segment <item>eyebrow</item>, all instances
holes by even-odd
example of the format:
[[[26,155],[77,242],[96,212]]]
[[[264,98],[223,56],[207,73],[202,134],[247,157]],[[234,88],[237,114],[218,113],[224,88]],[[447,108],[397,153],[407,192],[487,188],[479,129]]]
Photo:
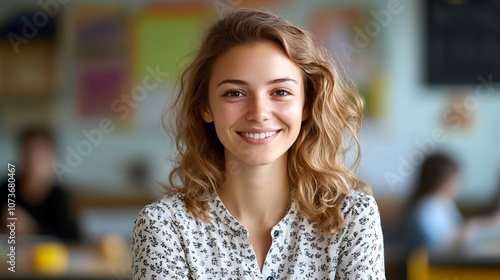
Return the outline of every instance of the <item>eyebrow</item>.
[[[231,79],[227,79],[222,81],[216,86],[216,88],[223,84],[230,84],[245,85],[249,85],[249,83],[243,80]],[[298,83],[295,79],[289,78],[277,78],[279,79],[274,79],[266,82],[266,85],[277,84],[279,83],[292,82],[296,84],[298,84]]]

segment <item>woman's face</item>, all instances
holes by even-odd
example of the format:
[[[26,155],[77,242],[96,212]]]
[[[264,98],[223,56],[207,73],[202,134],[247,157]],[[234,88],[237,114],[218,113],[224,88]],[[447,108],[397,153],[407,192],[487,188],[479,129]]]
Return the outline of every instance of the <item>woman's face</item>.
[[[460,183],[460,173],[457,171],[456,171],[447,179],[443,186],[445,190],[449,197],[454,198],[455,198],[458,196]]]
[[[207,122],[214,122],[216,132],[218,137],[225,149],[225,158],[250,165],[265,165],[273,162],[285,155],[288,150],[297,138],[301,127],[301,123],[305,118],[303,112],[305,95],[301,70],[295,63],[291,61],[279,46],[272,42],[264,41],[258,43],[233,47],[221,55],[214,64],[209,85],[209,108],[203,112],[203,119]]]

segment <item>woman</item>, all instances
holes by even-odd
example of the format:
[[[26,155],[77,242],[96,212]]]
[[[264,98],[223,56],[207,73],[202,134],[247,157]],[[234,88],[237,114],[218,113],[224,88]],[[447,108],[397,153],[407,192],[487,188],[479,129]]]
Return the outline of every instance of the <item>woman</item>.
[[[372,196],[362,193],[368,189],[344,163],[347,148],[346,131],[357,142],[356,133],[361,122],[363,103],[358,93],[341,78],[326,53],[316,47],[309,34],[277,16],[260,10],[238,9],[217,22],[206,35],[196,56],[181,77],[180,91],[175,103],[178,162],[170,177],[170,194],[143,209],[135,221],[133,236],[133,271],[135,279],[286,279],[379,279],[385,279],[382,235],[377,205]]]
[[[16,236],[29,235],[49,235],[67,242],[77,242],[79,238],[78,228],[75,222],[71,217],[71,201],[70,196],[54,175],[52,164],[56,159],[56,140],[53,133],[48,127],[33,126],[22,131],[17,140],[20,157],[20,164],[17,168],[15,176],[15,188],[12,194],[7,177],[0,186],[0,208],[1,224],[0,233],[7,232],[9,223],[8,219],[9,215],[8,198],[15,200],[15,214],[18,221],[16,228]]]
[[[475,217],[467,220],[463,218],[454,201],[458,193],[460,173],[458,164],[451,158],[443,154],[435,154],[426,158],[422,164],[418,180],[413,194],[409,202],[409,209],[406,221],[406,253],[410,254],[416,249],[423,246],[432,251],[449,251],[459,249],[471,244],[477,237],[479,233],[500,227],[500,211],[494,212],[489,216]]]

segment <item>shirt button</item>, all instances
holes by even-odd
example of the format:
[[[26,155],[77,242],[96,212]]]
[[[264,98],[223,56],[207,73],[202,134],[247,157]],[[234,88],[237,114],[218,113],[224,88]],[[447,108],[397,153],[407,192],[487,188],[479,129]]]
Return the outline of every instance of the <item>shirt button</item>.
[[[274,280],[274,277],[270,276],[269,276],[265,279],[268,280]]]
[[[279,231],[277,230],[276,231],[275,230],[273,234],[274,238],[280,237],[279,236]],[[268,280],[271,280],[273,279],[269,279],[269,278],[268,276]]]

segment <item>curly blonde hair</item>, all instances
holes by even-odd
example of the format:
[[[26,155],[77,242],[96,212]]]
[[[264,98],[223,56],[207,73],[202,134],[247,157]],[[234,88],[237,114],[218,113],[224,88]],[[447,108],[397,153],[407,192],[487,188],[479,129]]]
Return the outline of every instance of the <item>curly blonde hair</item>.
[[[344,218],[340,209],[342,201],[354,189],[369,193],[368,187],[356,177],[351,168],[347,167],[345,161],[346,154],[354,140],[356,147],[356,159],[352,167],[357,167],[360,157],[357,133],[360,128],[364,106],[363,100],[351,82],[342,76],[325,50],[315,45],[309,33],[295,26],[288,21],[267,11],[248,9],[238,9],[229,13],[210,28],[205,36],[197,53],[180,77],[178,94],[171,109],[166,112],[174,115],[174,122],[169,130],[175,137],[176,150],[175,167],[170,174],[168,190],[185,194],[185,205],[196,219],[207,221],[211,218],[207,212],[209,201],[213,200],[225,178],[225,170],[224,149],[216,134],[213,123],[206,123],[202,118],[202,113],[208,106],[208,87],[213,65],[221,54],[235,46],[271,40],[281,46],[291,61],[295,62],[301,70],[304,77],[305,107],[310,116],[302,123],[301,130],[296,141],[288,151],[288,174],[292,187],[292,195],[299,213],[322,229],[334,233],[342,225]]]

